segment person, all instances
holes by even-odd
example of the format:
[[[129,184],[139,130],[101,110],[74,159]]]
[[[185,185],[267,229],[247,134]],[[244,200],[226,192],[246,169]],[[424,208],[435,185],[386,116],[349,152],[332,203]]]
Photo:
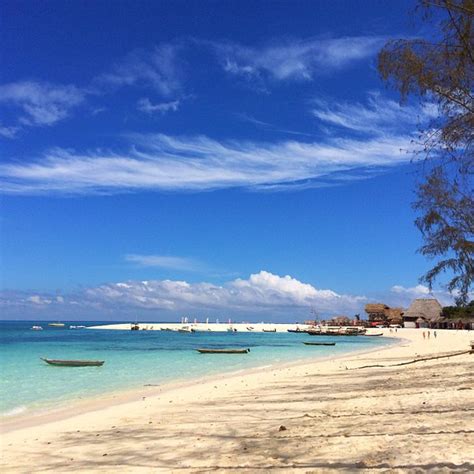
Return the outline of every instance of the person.
[[[437,333],[435,330],[433,334],[435,339],[436,337],[437,339]]]
[[[423,339],[427,338],[426,337],[425,331],[423,331]]]
[[[429,340],[430,338],[430,331],[427,331],[427,336]]]

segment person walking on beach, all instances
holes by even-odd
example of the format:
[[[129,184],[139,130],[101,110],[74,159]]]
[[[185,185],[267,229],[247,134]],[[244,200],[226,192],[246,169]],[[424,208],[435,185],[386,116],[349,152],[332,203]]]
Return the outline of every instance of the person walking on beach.
[[[423,331],[423,339],[427,338],[426,337],[425,331]]]
[[[427,338],[430,339],[430,331],[427,331]]]
[[[433,333],[435,340],[437,338],[437,334],[435,330]]]

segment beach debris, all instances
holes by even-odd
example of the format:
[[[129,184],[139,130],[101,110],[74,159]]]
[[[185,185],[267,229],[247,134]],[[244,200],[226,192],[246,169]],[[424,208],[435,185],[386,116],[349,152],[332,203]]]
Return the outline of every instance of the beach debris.
[[[287,430],[286,426],[282,425],[280,425],[279,429],[280,433],[281,431],[285,431]]]

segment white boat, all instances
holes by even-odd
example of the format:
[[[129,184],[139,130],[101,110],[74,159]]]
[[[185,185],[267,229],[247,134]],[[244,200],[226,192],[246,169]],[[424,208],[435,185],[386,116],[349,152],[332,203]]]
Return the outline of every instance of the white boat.
[[[31,327],[31,330],[43,330],[43,328],[41,326],[35,325]]]

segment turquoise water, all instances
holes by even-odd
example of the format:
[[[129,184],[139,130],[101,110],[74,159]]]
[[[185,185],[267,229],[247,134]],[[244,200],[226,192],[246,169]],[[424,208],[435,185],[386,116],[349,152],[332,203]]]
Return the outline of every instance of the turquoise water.
[[[334,356],[354,350],[370,350],[393,341],[382,338],[353,337],[325,337],[324,341],[336,340],[336,346],[305,346],[301,342],[314,339],[305,334],[287,333],[213,333],[209,332],[193,333],[183,333],[159,331],[129,331],[74,329],[48,327],[46,322],[0,322],[0,354],[2,366],[0,384],[0,415],[7,416],[19,414],[27,410],[52,407],[65,402],[116,390],[138,387],[148,384],[160,384],[170,381],[196,378],[206,375],[293,361],[298,359]],[[42,361],[40,357],[64,359],[97,359],[107,361],[103,367],[64,368],[49,366]],[[251,353],[244,355],[201,355],[194,350],[199,347],[250,347]],[[101,322],[74,322],[70,324],[93,326]],[[33,324],[43,325],[44,331],[34,331],[30,329]]]

